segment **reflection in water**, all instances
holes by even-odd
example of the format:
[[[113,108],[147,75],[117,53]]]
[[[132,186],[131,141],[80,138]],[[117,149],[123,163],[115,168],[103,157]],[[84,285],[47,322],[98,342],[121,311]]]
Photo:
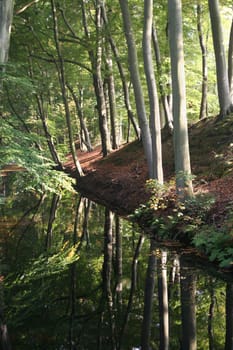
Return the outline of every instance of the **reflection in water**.
[[[96,350],[169,349],[233,349],[233,286],[231,276],[221,275],[214,270],[210,273],[194,266],[195,258],[190,259],[188,254],[171,248],[162,248],[151,238],[149,239],[131,223],[118,217],[107,209],[77,195],[69,196],[41,196],[33,199],[27,195],[8,198],[0,208],[1,275],[0,284],[1,349],[33,350],[92,349]]]

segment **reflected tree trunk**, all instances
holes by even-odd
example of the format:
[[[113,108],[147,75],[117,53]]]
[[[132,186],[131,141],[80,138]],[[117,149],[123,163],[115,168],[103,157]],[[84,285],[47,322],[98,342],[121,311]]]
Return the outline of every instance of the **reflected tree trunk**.
[[[122,302],[122,272],[123,268],[122,261],[122,241],[121,224],[120,220],[121,220],[117,215],[115,220],[116,230],[116,287],[117,305],[119,305],[121,308]]]
[[[141,345],[142,350],[149,350],[150,348],[151,325],[152,321],[153,298],[154,293],[155,281],[155,276],[157,261],[155,252],[156,246],[155,241],[154,239],[150,239],[150,251],[149,255],[147,271],[145,284],[144,303],[143,320],[142,324]]]
[[[77,283],[77,275],[76,268],[77,262],[75,262],[71,265],[70,270],[70,308],[69,329],[69,350],[73,350],[74,348],[75,340],[74,327],[75,317],[77,316],[76,309],[76,305]],[[81,211],[82,205],[82,201],[83,197],[79,196],[75,213],[75,218],[73,232],[73,246],[76,246],[78,241],[77,230],[78,232],[78,225],[80,218]]]
[[[212,279],[209,280],[211,281],[208,281],[210,292],[210,302],[208,320],[208,330],[209,346],[209,350],[213,350],[215,349],[214,344],[214,339],[213,326],[214,310],[215,306],[215,302],[216,298],[215,297],[214,284],[214,280]]]
[[[182,333],[181,350],[197,350],[196,329],[196,299],[195,301],[196,293],[196,274],[184,261],[181,256],[180,262],[181,264],[181,278],[180,282],[181,292],[181,306],[182,328]]]
[[[133,300],[133,296],[136,289],[137,274],[138,260],[145,238],[141,234],[138,240],[137,245],[135,250],[131,268],[131,285],[129,298],[127,307],[123,322],[122,328],[120,334],[118,350],[122,349],[123,343],[124,334],[125,334],[127,326],[129,320],[129,316],[132,308]]]
[[[168,301],[168,296],[167,273],[167,253],[165,250],[161,250],[161,256],[159,261],[158,262],[158,288],[159,304],[159,308],[160,330],[160,350],[168,350],[169,348],[169,324]]]
[[[233,350],[233,283],[229,282],[228,282],[226,286],[226,327],[225,346],[225,350]]]
[[[51,248],[52,244],[53,228],[53,224],[55,220],[59,202],[60,198],[60,196],[56,194],[53,194],[50,210],[49,218],[48,223],[46,238],[46,250],[48,250]]]
[[[107,309],[108,313],[107,322],[109,325],[110,333],[108,338],[111,342],[111,349],[116,350],[116,340],[115,321],[115,317],[113,309],[113,304],[112,287],[111,283],[112,271],[113,245],[113,220],[114,214],[106,208],[105,211],[104,239],[104,251],[103,274],[103,288],[102,301],[103,303],[107,302]],[[101,319],[100,323],[103,327],[104,317],[104,308],[101,314]],[[99,339],[98,343],[101,344],[101,342]]]

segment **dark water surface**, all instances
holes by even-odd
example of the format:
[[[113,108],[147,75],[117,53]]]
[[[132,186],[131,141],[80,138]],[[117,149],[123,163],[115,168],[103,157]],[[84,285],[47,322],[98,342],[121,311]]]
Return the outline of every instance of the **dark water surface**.
[[[58,196],[54,195],[29,196],[20,194],[6,199],[0,204],[1,280],[1,299],[3,339],[7,349],[21,350],[102,349],[110,350],[127,349],[164,349],[216,349],[232,349],[233,321],[233,285],[231,273],[222,274],[187,251],[178,250],[174,247],[162,247],[142,233],[138,228],[127,220],[115,215],[107,209],[77,195]]]

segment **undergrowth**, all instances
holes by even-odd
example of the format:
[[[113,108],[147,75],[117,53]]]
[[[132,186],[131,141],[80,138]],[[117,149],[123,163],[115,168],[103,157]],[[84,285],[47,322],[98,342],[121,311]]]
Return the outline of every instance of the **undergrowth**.
[[[156,180],[148,180],[146,186],[151,195],[149,201],[145,204],[136,209],[131,218],[139,223],[143,227],[149,228],[158,240],[177,240],[185,244],[190,244],[194,246],[201,252],[208,256],[209,260],[218,263],[220,267],[226,267],[228,268],[233,266],[233,227],[232,229],[233,214],[230,208],[223,224],[219,227],[215,224],[209,222],[209,214],[215,202],[214,196],[200,194],[184,202],[180,202],[172,189],[171,184],[161,185]]]

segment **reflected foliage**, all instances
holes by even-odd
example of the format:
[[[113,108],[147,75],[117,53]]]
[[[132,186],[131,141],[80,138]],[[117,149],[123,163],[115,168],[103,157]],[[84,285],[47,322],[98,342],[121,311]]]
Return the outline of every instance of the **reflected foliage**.
[[[60,196],[20,194],[7,198],[5,204],[1,206],[1,289],[1,301],[12,347],[18,350],[25,349],[132,349],[141,345],[143,349],[161,349],[165,341],[168,349],[180,349],[182,344],[189,341],[185,325],[193,323],[192,334],[195,340],[193,348],[202,349],[212,348],[221,349],[230,341],[232,329],[225,327],[225,322],[232,322],[231,299],[232,281],[229,274],[225,283],[223,274],[218,280],[215,271],[208,274],[193,265],[194,259],[185,252],[176,252],[174,248],[162,249],[157,243],[143,235],[131,222],[118,217],[107,209],[99,206],[80,196],[70,194]],[[150,295],[150,300],[144,299],[144,292]],[[153,280],[152,289],[146,282]],[[147,336],[146,341],[142,339],[146,332]],[[149,306],[150,316],[145,310]]]

